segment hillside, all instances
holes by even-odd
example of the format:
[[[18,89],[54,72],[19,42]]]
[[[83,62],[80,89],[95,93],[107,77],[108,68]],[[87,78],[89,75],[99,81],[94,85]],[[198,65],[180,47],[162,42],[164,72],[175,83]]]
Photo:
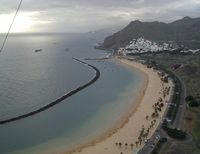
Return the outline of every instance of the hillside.
[[[120,47],[124,47],[129,44],[131,40],[141,37],[148,40],[158,42],[165,42],[172,41],[176,43],[176,44],[183,45],[187,48],[191,48],[193,49],[200,48],[200,18],[195,18],[185,17],[182,19],[178,20],[171,23],[165,23],[156,21],[154,22],[142,22],[137,20],[130,23],[124,28],[120,31],[106,38],[105,38],[104,42],[100,45],[100,48],[109,50],[112,49],[119,49]]]

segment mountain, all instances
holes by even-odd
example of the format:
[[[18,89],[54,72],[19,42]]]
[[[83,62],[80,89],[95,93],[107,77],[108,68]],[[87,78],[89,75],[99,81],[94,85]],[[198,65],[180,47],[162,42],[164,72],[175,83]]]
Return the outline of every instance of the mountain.
[[[118,32],[106,38],[105,39],[103,43],[99,46],[99,48],[104,49],[117,49],[121,47],[124,47],[129,44],[129,42],[133,40],[141,37],[148,40],[158,42],[172,41],[178,43],[176,44],[181,44],[189,48],[200,48],[200,18],[196,18],[184,17],[185,18],[169,23],[165,23],[156,21],[154,22],[142,22],[138,20],[130,22],[127,26]]]

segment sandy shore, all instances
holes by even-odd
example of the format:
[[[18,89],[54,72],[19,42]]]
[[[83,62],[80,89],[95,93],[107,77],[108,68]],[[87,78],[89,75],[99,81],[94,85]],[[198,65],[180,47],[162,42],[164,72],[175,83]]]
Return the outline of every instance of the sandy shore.
[[[127,113],[119,121],[114,127],[98,138],[91,142],[89,142],[77,148],[72,150],[73,151],[61,152],[64,154],[119,154],[123,151],[123,154],[132,154],[143,146],[144,142],[139,143],[138,138],[141,134],[141,130],[147,130],[147,128],[150,128],[146,137],[144,138],[149,138],[153,133],[157,127],[166,108],[165,101],[169,100],[169,94],[165,97],[163,96],[163,92],[166,87],[172,87],[171,83],[165,84],[162,82],[157,72],[139,63],[122,59],[118,62],[127,66],[133,68],[137,70],[144,75],[144,81],[137,98],[133,100],[133,105]],[[164,105],[161,112],[159,112],[159,116],[156,118],[152,118],[151,116],[154,111],[153,106],[156,102],[161,98]],[[152,121],[155,123],[152,125]],[[118,144],[122,142],[122,145]],[[127,142],[128,146],[125,145]]]

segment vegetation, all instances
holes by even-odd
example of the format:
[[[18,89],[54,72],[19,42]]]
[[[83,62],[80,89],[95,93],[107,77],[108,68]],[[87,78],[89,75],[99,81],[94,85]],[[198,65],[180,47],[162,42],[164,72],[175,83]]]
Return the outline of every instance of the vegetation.
[[[173,138],[176,139],[182,140],[186,138],[186,133],[184,131],[176,129],[175,127],[175,129],[167,127],[168,126],[163,126],[163,128],[168,135]]]
[[[162,81],[166,83],[168,83],[168,78],[166,77],[164,77],[160,79],[162,80]]]
[[[125,143],[124,142],[125,149],[128,149],[129,146],[132,150],[134,146],[134,144],[133,143],[129,144],[127,143]],[[123,143],[119,142],[116,142],[115,145],[120,148],[122,148],[123,144]]]
[[[138,139],[135,143],[136,147],[137,147],[137,146],[142,144],[143,141],[144,143],[147,138],[149,134],[151,129],[153,128],[156,123],[156,119],[160,118],[159,117],[159,113],[163,110],[162,109],[164,106],[163,99],[166,96],[169,94],[170,87],[164,86],[164,84],[162,84],[162,91],[161,91],[163,94],[163,98],[159,98],[157,102],[152,106],[153,111],[151,115],[150,116],[148,115],[144,118],[147,120],[151,120],[150,123],[149,127],[145,128],[144,127],[143,125],[142,128],[140,131],[140,133]]]
[[[198,107],[199,105],[198,101],[197,100],[193,100],[188,103],[189,107]]]
[[[199,101],[198,103],[198,100],[192,96],[188,96],[184,99],[188,102],[188,106],[191,107],[199,107],[200,103]]]
[[[200,77],[199,79],[200,73],[200,53],[191,54],[183,54],[177,53],[176,55],[172,55],[167,53],[162,53],[158,54],[154,54],[152,57],[152,54],[144,54],[139,57],[139,59],[143,60],[149,63],[149,65],[151,61],[156,61],[158,67],[164,68],[170,72],[168,74],[172,73],[179,77],[185,84],[187,95],[187,97],[185,98],[188,103],[194,99],[196,99],[199,104],[200,102]],[[185,143],[186,142],[176,142],[176,140],[171,140],[162,146],[161,152],[162,154],[171,153],[188,153],[195,154],[200,153],[200,108],[195,107],[191,107],[186,110],[184,125],[184,130],[188,132],[193,135],[193,140],[191,140]],[[168,114],[169,117],[173,117],[173,115],[177,113],[175,113],[175,106],[171,106],[170,108],[170,112]],[[183,66],[178,68],[175,70],[171,68],[176,64],[180,64]],[[174,90],[179,90],[178,80],[177,82],[175,78],[174,82],[178,85],[172,89]],[[173,104],[177,100],[179,96],[174,95],[173,98]]]
[[[172,71],[167,69],[163,66],[161,65],[157,65],[154,60],[153,62],[148,60],[147,63],[147,65],[151,65],[153,68],[158,70],[163,71],[167,74],[167,78],[166,76],[162,77],[161,76],[161,80],[165,83],[169,82],[168,81],[168,78],[171,78],[172,82],[173,80],[174,86],[174,91],[171,102],[172,103],[168,110],[167,114],[167,118],[171,120],[171,122],[172,124],[175,118],[179,107],[181,96],[181,89],[182,89],[180,80],[176,76]],[[167,92],[168,94],[170,89],[166,88],[164,91],[163,95],[165,98],[166,94]],[[156,114],[155,112],[154,115],[151,116],[156,116]]]
[[[195,98],[192,96],[187,96],[185,99],[187,102],[191,101]]]

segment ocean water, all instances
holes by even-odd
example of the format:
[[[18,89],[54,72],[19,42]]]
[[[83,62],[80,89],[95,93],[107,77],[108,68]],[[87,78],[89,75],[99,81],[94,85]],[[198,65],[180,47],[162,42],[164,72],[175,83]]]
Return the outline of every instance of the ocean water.
[[[142,76],[136,71],[124,66],[120,65],[114,60],[106,60],[102,61],[86,61],[95,66],[100,70],[101,74],[100,78],[92,85],[69,98],[63,101],[59,104],[39,114],[17,121],[0,126],[0,153],[5,154],[9,153],[14,154],[37,153],[53,153],[62,149],[67,149],[90,140],[101,134],[113,126],[127,110],[132,103],[132,98],[137,94],[140,84],[143,80]],[[0,121],[35,110],[51,102],[66,93],[87,82],[93,77],[95,72],[90,68],[72,59],[73,56],[82,60],[89,57],[101,57],[108,53],[93,48],[95,43],[101,41],[102,37],[98,37],[90,34],[16,34],[10,36],[4,50],[0,55]],[[43,49],[43,52],[34,52],[34,49]],[[0,34],[0,43],[4,37]],[[70,51],[65,51],[67,47]]]

